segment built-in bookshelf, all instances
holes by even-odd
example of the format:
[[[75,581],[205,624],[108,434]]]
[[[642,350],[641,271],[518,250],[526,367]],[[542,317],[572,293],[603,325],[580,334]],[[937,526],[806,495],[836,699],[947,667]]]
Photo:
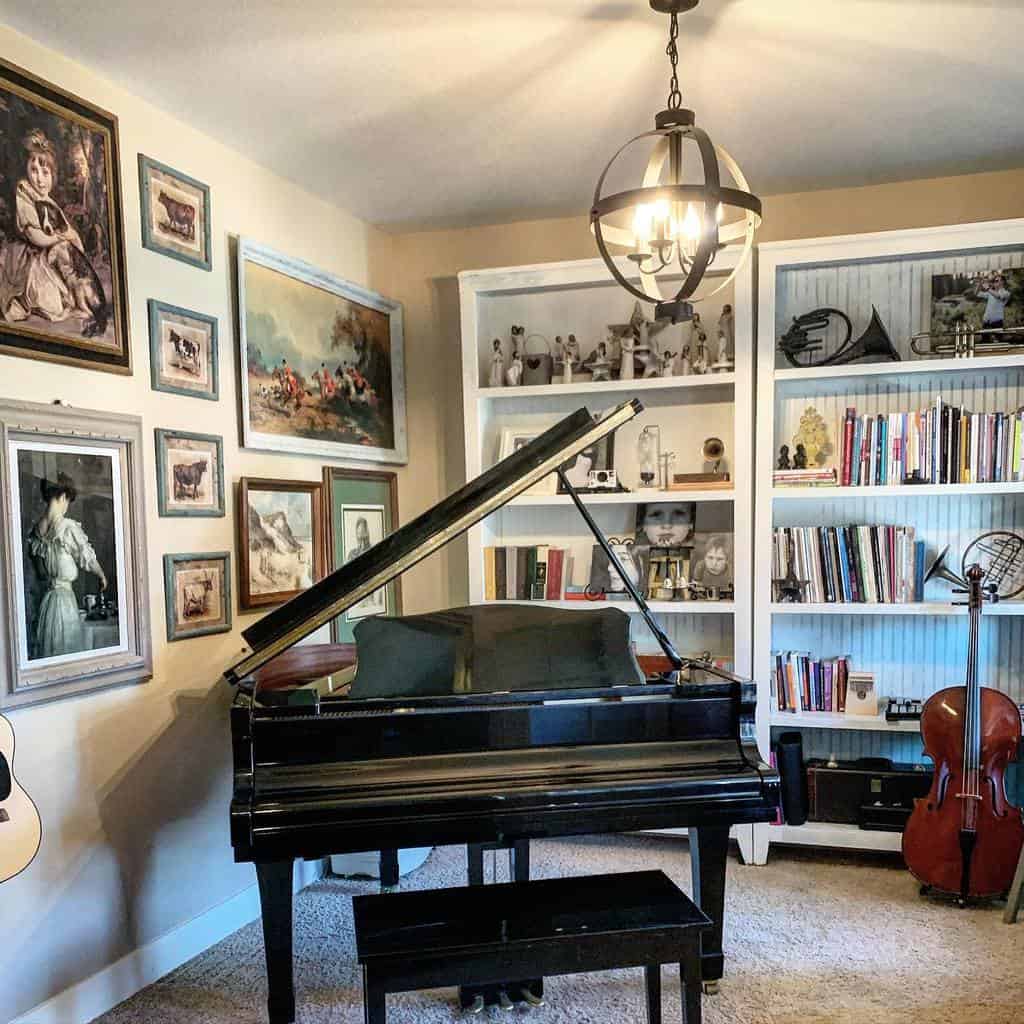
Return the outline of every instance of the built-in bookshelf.
[[[878,698],[924,698],[944,686],[962,684],[966,657],[966,609],[955,605],[950,582],[936,578],[925,585],[921,601],[894,604],[781,602],[772,584],[773,534],[780,527],[909,526],[925,545],[928,561],[949,544],[948,567],[959,573],[964,547],[978,535],[997,528],[1024,532],[1024,482],[834,486],[775,486],[773,476],[780,444],[790,444],[808,407],[812,405],[830,428],[834,452],[827,464],[840,467],[846,409],[874,416],[928,409],[939,396],[957,410],[1011,414],[1024,405],[1024,352],[963,358],[921,358],[910,351],[910,337],[931,328],[932,276],[1024,267],[1024,220],[767,244],[759,248],[754,613],[753,673],[758,682],[758,742],[766,756],[778,731],[796,729],[803,734],[805,757],[886,756],[896,761],[922,760],[918,724],[835,713],[779,711],[769,687],[773,651],[803,651],[817,658],[848,657],[853,668],[874,673]],[[793,368],[777,349],[777,340],[799,315],[825,306],[841,309],[851,318],[855,339],[867,326],[875,306],[902,361]],[[1024,644],[1024,600],[985,607],[980,654],[980,678],[1024,702],[1024,685],[1017,667]],[[801,827],[765,826],[757,845],[776,842],[898,851],[900,835],[858,830],[856,826],[810,823]]]

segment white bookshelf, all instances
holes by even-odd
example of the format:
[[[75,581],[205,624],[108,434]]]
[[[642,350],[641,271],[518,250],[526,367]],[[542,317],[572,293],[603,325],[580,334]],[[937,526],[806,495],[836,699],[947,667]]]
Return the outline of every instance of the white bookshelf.
[[[895,761],[920,761],[919,725],[836,714],[779,712],[768,687],[773,650],[803,650],[822,658],[850,655],[856,668],[875,672],[878,697],[924,698],[941,687],[962,684],[966,654],[966,609],[953,606],[949,583],[939,580],[928,583],[922,604],[776,604],[771,590],[773,528],[861,523],[914,526],[932,556],[948,543],[956,572],[965,543],[989,529],[1024,529],[1024,483],[846,487],[773,487],[772,474],[780,443],[790,443],[802,410],[813,404],[831,426],[838,450],[837,426],[847,405],[872,414],[923,408],[938,394],[978,411],[1008,411],[1024,404],[1024,358],[1006,354],[965,359],[924,359],[910,353],[909,337],[929,327],[931,274],[1024,266],[1024,219],[990,223],[773,243],[760,246],[757,342],[757,420],[753,672],[758,681],[758,743],[767,756],[774,730],[797,729],[804,733],[805,755],[849,759],[864,755],[889,756]],[[875,305],[904,361],[794,369],[777,353],[776,342],[797,315],[822,307],[839,307],[851,317],[855,339],[865,328]],[[1024,701],[1024,684],[1014,666],[1024,642],[1024,601],[1010,601],[984,609],[980,675],[1019,702]],[[764,826],[769,842],[898,852],[900,834],[863,831],[852,825],[809,823],[801,827]]]

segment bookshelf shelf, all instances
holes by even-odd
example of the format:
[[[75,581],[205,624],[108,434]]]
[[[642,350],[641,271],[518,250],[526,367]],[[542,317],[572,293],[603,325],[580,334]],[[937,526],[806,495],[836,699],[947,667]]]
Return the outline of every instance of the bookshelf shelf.
[[[737,609],[734,601],[656,601],[652,600],[647,602],[652,612],[659,614],[692,615],[733,615]],[[592,610],[610,607],[619,607],[628,612],[635,611],[636,607],[632,601],[618,600],[610,601],[566,600],[546,601],[492,601],[487,603],[504,604],[519,604],[579,610]]]
[[[817,822],[809,822],[801,826],[780,825],[767,827],[770,841],[790,845],[806,845],[831,848],[866,850],[885,852],[901,852],[902,834],[863,830],[854,825]]]
[[[967,616],[967,610],[965,606],[939,602],[918,602],[901,604],[811,603],[773,603],[769,609],[772,615],[882,616]],[[1002,617],[1024,616],[1024,601],[1007,601],[985,606],[984,615]]]
[[[887,722],[883,715],[875,717],[850,715],[839,713],[816,712],[810,713],[792,713],[775,711],[770,714],[770,725],[774,728],[817,728],[847,730],[858,730],[897,733],[902,732],[916,733],[920,731],[919,722],[915,721]]]
[[[710,489],[709,490],[675,491],[643,490],[620,493],[595,493],[579,492],[585,504],[592,505],[632,505],[650,503],[681,501],[714,501],[735,502],[735,493],[733,489]],[[573,506],[573,501],[570,495],[522,495],[508,504],[513,507],[544,507]]]
[[[736,378],[734,373],[711,374],[595,382],[583,380],[569,384],[557,384],[529,386],[474,388],[470,394],[477,400],[520,399],[530,397],[552,397],[581,394],[601,394],[630,395],[653,391],[676,393],[683,390],[714,387],[734,387]]]
[[[858,498],[923,498],[939,496],[948,497],[1015,495],[1024,494],[1024,482],[1002,482],[998,483],[960,484],[883,485],[856,487],[772,487],[771,496],[774,501],[809,501],[838,500]]]

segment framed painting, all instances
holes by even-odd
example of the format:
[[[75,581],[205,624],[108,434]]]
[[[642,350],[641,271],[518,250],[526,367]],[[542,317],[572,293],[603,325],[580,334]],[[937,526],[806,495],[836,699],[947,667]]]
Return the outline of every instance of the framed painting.
[[[324,576],[325,554],[323,515],[323,485],[319,482],[246,478],[241,478],[238,487],[238,547],[240,571],[239,606],[243,609],[253,609],[286,602]]]
[[[4,566],[0,600],[0,671],[3,677],[0,706],[19,706],[150,679],[152,673],[143,479],[141,418],[51,405],[2,400],[0,404],[0,518]]]
[[[123,374],[131,374],[131,355],[117,117],[0,59],[0,240],[0,352]]]
[[[499,461],[508,457],[534,440],[543,433],[543,429],[533,429],[509,427],[504,427],[501,433],[498,456]],[[557,493],[559,481],[556,474],[552,473],[522,493],[529,496],[550,496]]]
[[[334,571],[360,555],[394,531],[398,524],[397,477],[393,472],[369,470],[365,471],[326,466],[323,471],[323,488],[326,511],[328,572]],[[332,640],[337,643],[354,643],[354,627],[360,619],[373,615],[400,615],[402,611],[401,578],[394,580],[335,619],[332,624]]]
[[[211,240],[211,207],[209,187],[185,174],[140,153],[138,158],[142,233],[142,244],[146,248],[205,270],[212,271]]]
[[[164,577],[167,638],[169,642],[230,631],[232,627],[230,552],[215,552],[211,553],[164,554]]]
[[[157,428],[155,432],[156,447],[158,508],[160,517],[221,517],[225,515],[223,472],[223,441],[219,436]]]
[[[148,301],[152,388],[157,390],[216,401],[219,397],[218,323],[216,318],[153,299]]]
[[[243,238],[238,240],[239,337],[243,443],[245,447],[334,458],[396,463],[407,463],[406,412],[401,305],[397,302]]]

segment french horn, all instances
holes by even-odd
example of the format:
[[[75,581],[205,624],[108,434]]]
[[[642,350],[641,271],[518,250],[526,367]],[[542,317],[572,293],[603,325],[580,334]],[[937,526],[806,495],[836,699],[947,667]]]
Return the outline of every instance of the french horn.
[[[831,307],[820,308],[794,318],[792,326],[779,340],[778,348],[793,367],[808,368],[847,364],[866,359],[873,361],[901,361],[901,356],[893,344],[876,308],[873,306],[869,325],[860,337],[852,343],[852,324],[849,317],[842,311]],[[814,355],[824,350],[825,344],[820,336],[812,337],[812,333],[825,330],[834,316],[845,323],[846,333],[844,340],[832,354],[825,356]]]

